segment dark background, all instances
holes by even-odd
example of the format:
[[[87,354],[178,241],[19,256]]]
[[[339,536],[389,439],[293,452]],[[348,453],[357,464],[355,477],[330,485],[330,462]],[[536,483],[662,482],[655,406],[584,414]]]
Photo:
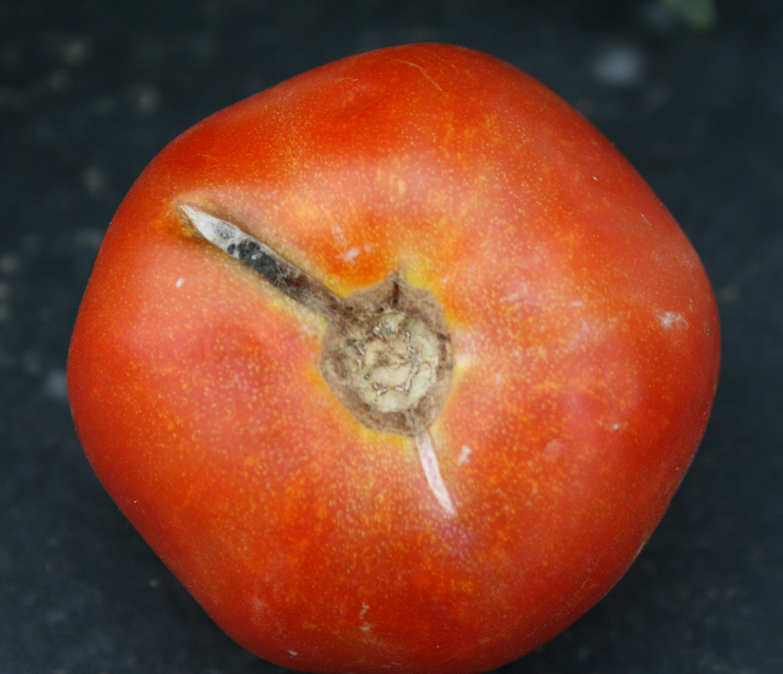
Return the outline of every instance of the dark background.
[[[718,22],[709,30],[696,30],[657,1],[283,0],[215,0],[159,2],[0,0],[0,672],[13,674],[252,673],[284,671],[250,656],[221,633],[151,552],[104,493],[83,456],[70,419],[65,390],[65,365],[70,331],[103,231],[132,181],[167,142],[209,113],[312,67],[367,49],[416,41],[453,42],[487,51],[528,71],[580,109],[628,156],[674,213],[702,257],[719,299],[724,343],[722,377],[712,419],[698,455],[664,521],[636,563],[606,599],[562,635],[529,656],[500,670],[508,674],[616,674],[657,673],[780,674],[783,670],[783,455],[783,130],[783,4],[778,0],[748,0],[718,3]]]

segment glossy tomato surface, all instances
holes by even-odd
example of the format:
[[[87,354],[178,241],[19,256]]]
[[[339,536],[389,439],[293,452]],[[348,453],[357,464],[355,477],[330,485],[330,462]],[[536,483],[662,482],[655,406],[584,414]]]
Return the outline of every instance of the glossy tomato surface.
[[[690,464],[707,423],[719,371],[719,325],[713,293],[699,259],[684,234],[647,185],[604,137],[557,96],[519,70],[490,56],[459,47],[424,44],[377,50],[318,68],[229,107],[183,133],[156,157],[127,195],[107,232],[77,320],[68,363],[69,396],[79,437],[100,480],[134,526],[219,625],[244,647],[275,664],[311,672],[480,672],[517,658],[559,633],[598,601],[623,574],[653,532]],[[329,321],[206,240],[183,214],[183,204],[235,224],[343,298],[396,276],[437,301],[447,330],[454,365],[445,403],[425,434],[442,483],[433,484],[417,437],[369,428],[339,400],[321,374],[322,337]]]

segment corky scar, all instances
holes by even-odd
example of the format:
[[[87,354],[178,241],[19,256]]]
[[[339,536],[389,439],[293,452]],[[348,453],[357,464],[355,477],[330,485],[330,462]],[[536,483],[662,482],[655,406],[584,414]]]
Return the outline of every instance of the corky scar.
[[[440,413],[448,394],[453,366],[449,336],[440,308],[429,292],[408,286],[400,277],[393,277],[369,289],[357,291],[344,300],[334,319],[329,324],[322,342],[321,372],[337,398],[367,426],[379,430],[413,436],[425,431]]]

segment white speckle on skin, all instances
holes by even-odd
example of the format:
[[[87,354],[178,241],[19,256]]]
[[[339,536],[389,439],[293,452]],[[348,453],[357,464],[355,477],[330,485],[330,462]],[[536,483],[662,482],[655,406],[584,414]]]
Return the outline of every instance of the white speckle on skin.
[[[565,444],[562,440],[555,438],[548,442],[543,451],[545,459],[550,460],[556,459],[558,457],[562,454],[565,448]]]
[[[600,325],[597,321],[592,323],[586,320],[581,320],[581,326],[578,332],[569,339],[565,346],[565,352],[568,353],[581,349],[583,349],[596,339],[602,329]]]
[[[372,630],[373,625],[364,620],[366,614],[371,606],[362,601],[362,610],[360,611],[359,618],[360,620],[364,621],[359,629],[364,632],[368,632]]]
[[[655,315],[662,327],[667,331],[676,328],[686,329],[690,326],[687,321],[681,313],[665,311],[657,311]]]
[[[298,654],[298,652],[291,650],[289,650],[288,653],[293,656],[297,656]]]
[[[12,253],[6,253],[0,257],[0,273],[11,275],[19,272],[22,268],[22,261],[20,256]]]
[[[357,247],[352,247],[337,257],[345,262],[354,263],[355,261],[361,253],[361,250]]]
[[[455,363],[456,367],[461,369],[470,367],[473,362],[481,360],[481,355],[484,350],[484,343],[483,335],[477,330],[468,332],[456,330],[452,334],[452,345],[455,353],[459,353],[459,360]]]
[[[499,298],[499,302],[506,304],[521,305],[521,306],[534,305],[537,303],[537,298],[536,294],[527,283],[520,282],[515,285],[512,292]]]
[[[179,277],[175,283],[175,287],[180,288],[181,288],[185,281],[184,277]]]
[[[318,339],[321,333],[317,325],[315,325],[307,321],[302,321],[299,326],[299,331],[308,338],[313,339]]]
[[[332,224],[332,232],[335,243],[340,247],[343,248],[347,245],[348,240],[343,227],[339,224]]]
[[[460,454],[457,460],[457,466],[461,466],[469,463],[469,458],[473,451],[469,446],[463,445],[461,448]]]

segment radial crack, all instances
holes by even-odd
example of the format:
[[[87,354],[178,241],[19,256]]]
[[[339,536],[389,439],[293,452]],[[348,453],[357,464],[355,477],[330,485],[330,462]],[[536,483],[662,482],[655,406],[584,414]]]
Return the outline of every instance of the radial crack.
[[[276,288],[289,297],[299,302],[315,312],[328,317],[340,306],[341,300],[318,281],[262,243],[232,223],[209,214],[187,205],[181,204],[178,207],[192,225],[206,240],[257,272]]]
[[[415,437],[415,442],[418,452],[421,464],[429,487],[441,507],[450,515],[455,515],[456,512],[444,481],[441,474],[437,457],[434,450],[429,432],[425,431]]]

